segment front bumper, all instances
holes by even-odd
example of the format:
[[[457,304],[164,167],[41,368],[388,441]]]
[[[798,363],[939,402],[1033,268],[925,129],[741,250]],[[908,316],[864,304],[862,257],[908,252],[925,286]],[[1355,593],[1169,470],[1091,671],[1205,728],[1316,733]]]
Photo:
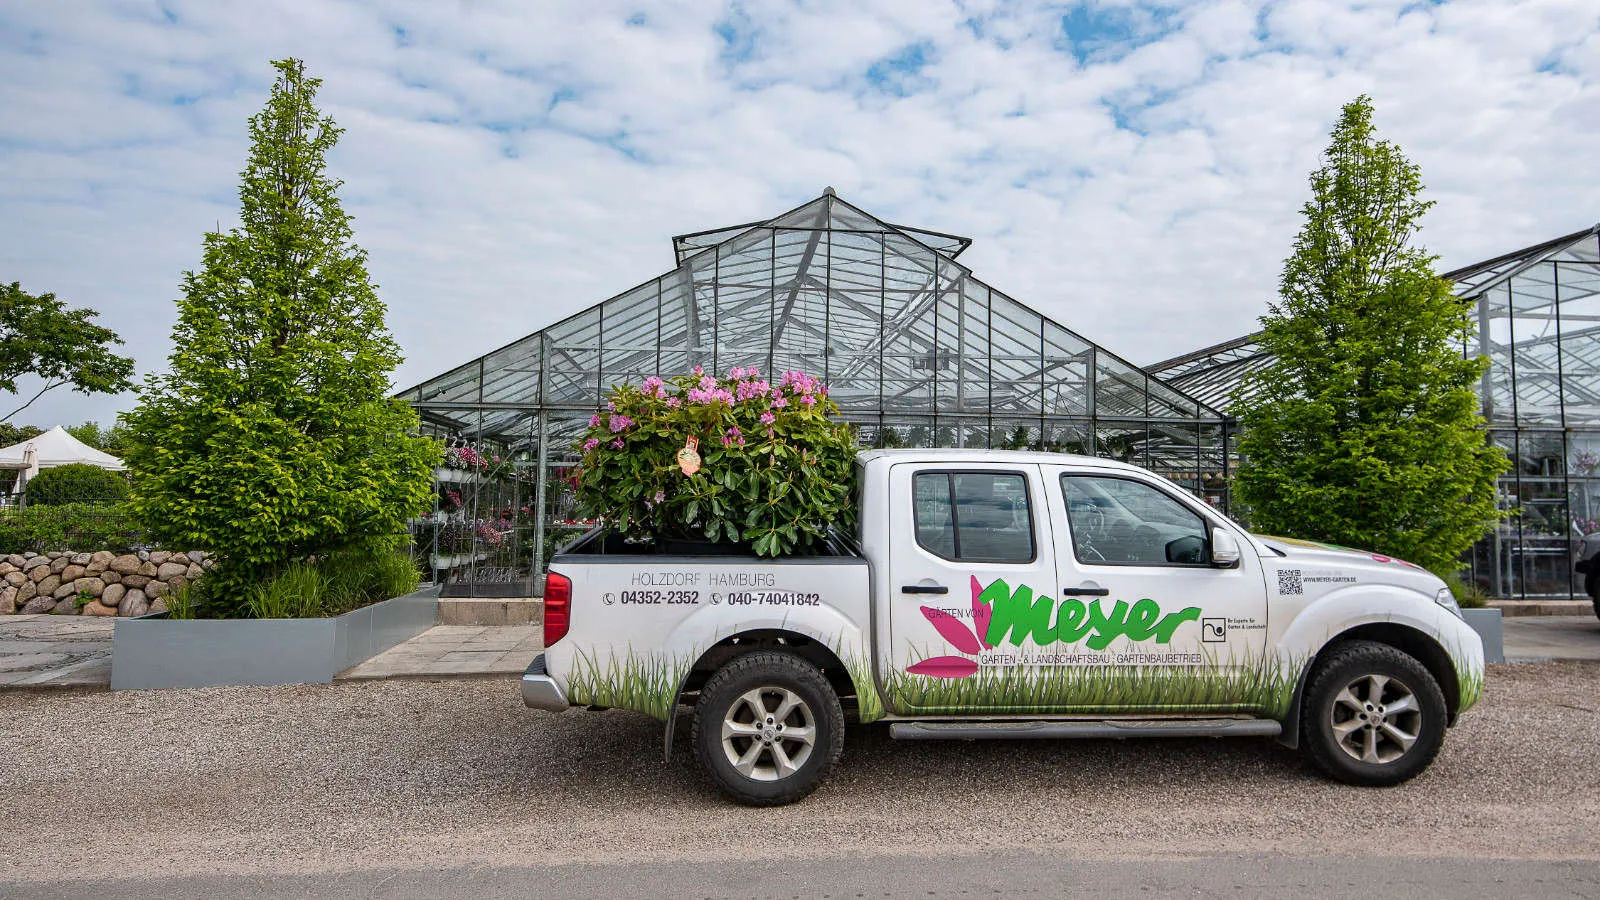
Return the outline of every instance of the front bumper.
[[[544,655],[542,653],[534,658],[522,677],[521,684],[522,697],[526,706],[556,712],[566,711],[570,705],[560,688],[546,672]]]

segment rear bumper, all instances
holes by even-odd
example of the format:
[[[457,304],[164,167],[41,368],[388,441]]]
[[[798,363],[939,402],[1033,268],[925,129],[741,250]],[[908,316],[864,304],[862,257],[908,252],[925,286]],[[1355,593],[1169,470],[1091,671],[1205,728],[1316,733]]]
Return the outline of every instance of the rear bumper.
[[[570,705],[560,688],[546,671],[544,654],[535,657],[521,678],[521,693],[526,706],[556,712],[566,711]]]

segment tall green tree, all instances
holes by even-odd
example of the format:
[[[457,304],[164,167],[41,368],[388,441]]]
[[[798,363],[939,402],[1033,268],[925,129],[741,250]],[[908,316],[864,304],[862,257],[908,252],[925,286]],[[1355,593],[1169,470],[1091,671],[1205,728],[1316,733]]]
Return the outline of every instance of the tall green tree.
[[[324,168],[341,130],[314,105],[319,79],[308,77],[300,60],[275,61],[277,79],[264,109],[248,121],[252,145],[240,186],[241,226],[205,235],[202,267],[184,274],[168,372],[147,378],[138,407],[126,417],[130,432],[126,461],[135,474],[131,506],[153,538],[170,546],[205,548],[222,554],[203,599],[211,615],[243,615],[250,587],[296,560],[346,551],[377,552],[404,532],[407,518],[427,508],[437,443],[415,435],[417,417],[405,403],[388,397],[388,375],[401,359],[347,216]]]
[[[110,347],[124,343],[113,330],[93,323],[99,314],[93,309],[70,309],[52,293],[34,295],[22,290],[19,283],[0,284],[0,390],[17,395],[19,378],[30,375],[40,379],[39,391],[0,418],[2,423],[24,410],[50,390],[69,385],[79,393],[119,393],[132,387],[133,359],[113,353]]]
[[[1415,243],[1422,216],[1432,204],[1422,199],[1420,169],[1374,131],[1372,102],[1364,95],[1344,107],[1319,168],[1310,175],[1312,199],[1303,206],[1303,225],[1281,275],[1279,298],[1262,319],[1260,342],[1275,362],[1246,381],[1239,417],[1243,430],[1236,490],[1257,530],[1365,548],[1412,561],[1442,576],[1460,569],[1459,557],[1496,521],[1495,478],[1508,465],[1503,453],[1487,444],[1474,387],[1488,362],[1483,358],[1463,358],[1463,339],[1473,328],[1472,310],[1433,269],[1436,258]]]

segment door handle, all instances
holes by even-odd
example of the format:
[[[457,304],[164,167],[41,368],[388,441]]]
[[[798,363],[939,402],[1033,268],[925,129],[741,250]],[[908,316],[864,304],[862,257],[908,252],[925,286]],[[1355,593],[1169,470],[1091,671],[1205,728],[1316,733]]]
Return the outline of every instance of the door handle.
[[[947,586],[939,585],[902,585],[901,592],[905,594],[948,594],[949,590]]]
[[[1108,596],[1110,592],[1108,588],[1098,588],[1079,587],[1075,588],[1063,588],[1061,593],[1066,596],[1092,596],[1097,597]]]

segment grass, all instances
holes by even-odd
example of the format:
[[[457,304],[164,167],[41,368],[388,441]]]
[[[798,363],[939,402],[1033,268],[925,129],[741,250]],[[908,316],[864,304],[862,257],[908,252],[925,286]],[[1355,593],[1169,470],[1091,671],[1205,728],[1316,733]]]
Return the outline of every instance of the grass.
[[[1465,711],[1478,702],[1482,695],[1484,684],[1484,671],[1481,666],[1475,670],[1464,669],[1458,665],[1456,669],[1456,674],[1459,691],[1458,714]]]
[[[317,617],[324,614],[324,603],[329,581],[317,566],[302,562],[293,562],[276,576],[254,586],[247,601],[247,608],[251,618],[298,618]]]
[[[965,678],[943,679],[892,671],[884,681],[889,694],[918,714],[1012,714],[1097,712],[1109,709],[1134,713],[1237,712],[1257,714],[1282,719],[1287,713],[1301,666],[1269,658],[1253,664],[1230,668],[1184,667],[989,667]]]
[[[640,656],[630,653],[621,657],[611,654],[604,665],[595,657],[579,652],[569,680],[568,695],[573,703],[642,711],[664,722],[667,718],[673,701],[693,660],[653,655]]]
[[[857,690],[857,704],[858,720],[863,723],[873,722],[884,717],[887,713],[882,700],[877,691],[870,660],[853,654],[841,654],[835,650],[846,668]]]

